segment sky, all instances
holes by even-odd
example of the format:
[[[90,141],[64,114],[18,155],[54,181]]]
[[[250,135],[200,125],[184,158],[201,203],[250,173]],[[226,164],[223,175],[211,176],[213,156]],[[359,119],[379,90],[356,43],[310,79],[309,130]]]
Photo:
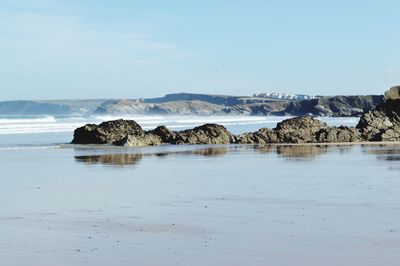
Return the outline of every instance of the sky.
[[[327,1],[315,0],[198,0],[107,1],[99,0],[0,0],[0,100],[27,99],[129,98],[155,97],[174,92],[184,92],[241,95],[250,95],[256,92],[279,92],[321,95],[381,94],[391,86],[400,84],[400,15],[400,1],[396,0],[346,0]]]

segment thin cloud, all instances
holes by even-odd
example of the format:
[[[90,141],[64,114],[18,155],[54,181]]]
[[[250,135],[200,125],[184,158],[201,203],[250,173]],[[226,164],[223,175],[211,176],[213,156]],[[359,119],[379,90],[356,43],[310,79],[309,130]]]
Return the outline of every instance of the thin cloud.
[[[8,59],[9,63],[22,63],[22,65],[27,62],[38,63],[43,61],[54,64],[68,63],[78,59],[82,65],[92,62],[108,64],[117,64],[121,66],[129,66],[133,67],[137,64],[161,64],[170,63],[184,58],[189,54],[176,46],[175,44],[159,40],[150,34],[132,31],[128,29],[113,31],[109,29],[105,30],[92,27],[75,18],[61,16],[43,15],[24,13],[3,13],[1,18],[3,22],[1,26],[0,47],[4,57]]]

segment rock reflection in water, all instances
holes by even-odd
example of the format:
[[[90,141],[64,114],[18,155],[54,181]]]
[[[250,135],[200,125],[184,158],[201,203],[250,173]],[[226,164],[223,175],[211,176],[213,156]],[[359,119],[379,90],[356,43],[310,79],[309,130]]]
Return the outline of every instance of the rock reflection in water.
[[[128,165],[134,165],[138,164],[140,160],[144,157],[156,156],[157,157],[166,157],[172,155],[189,155],[212,156],[221,156],[227,153],[228,149],[225,147],[211,147],[207,148],[183,151],[166,152],[150,153],[135,153],[113,154],[101,154],[91,155],[75,156],[75,159],[77,162],[91,164],[99,164],[119,166]]]
[[[184,156],[188,156],[193,155],[210,157],[215,156],[222,156],[230,152],[236,152],[251,149],[258,152],[276,154],[281,158],[291,160],[312,160],[319,156],[332,152],[341,153],[346,153],[353,149],[356,146],[350,145],[327,145],[324,144],[320,145],[252,145],[217,147],[210,147],[199,149],[160,152],[152,153],[138,153],[108,154],[103,154],[74,156],[77,162],[89,164],[98,164],[119,166],[130,165],[136,165],[145,157],[159,157],[157,158],[167,157],[171,155]],[[362,152],[368,154],[374,154],[378,160],[395,161],[400,161],[400,145],[393,145],[389,146],[383,145],[361,145]]]
[[[166,157],[170,155],[192,155],[211,156],[220,156],[225,154],[228,152],[228,148],[224,147],[210,147],[210,148],[191,150],[184,151],[166,152],[162,152],[151,154],[145,154],[148,155],[154,155],[158,157]]]
[[[211,147],[209,148],[201,149],[190,151],[186,151],[182,153],[185,154],[191,154],[205,156],[220,156],[224,155],[228,152],[228,148],[226,147]]]
[[[90,164],[98,164],[122,166],[123,165],[134,165],[136,164],[142,159],[143,155],[141,154],[103,154],[99,155],[91,155],[79,156],[75,156],[75,161]]]
[[[363,145],[363,152],[369,154],[374,154],[378,160],[395,161],[400,161],[400,146],[398,145],[377,145],[373,146],[369,145]]]
[[[280,156],[284,158],[290,159],[309,160],[314,158],[319,155],[326,154],[331,146],[325,145],[269,145],[267,146],[254,146],[254,149],[260,152],[265,153],[275,153]]]

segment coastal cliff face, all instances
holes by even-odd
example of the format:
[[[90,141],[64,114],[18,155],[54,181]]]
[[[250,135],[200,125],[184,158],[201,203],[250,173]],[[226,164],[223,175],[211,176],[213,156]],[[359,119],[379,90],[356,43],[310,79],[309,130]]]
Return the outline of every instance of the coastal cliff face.
[[[74,115],[87,115],[93,113],[96,108],[104,102],[104,99],[92,99],[88,100],[58,100],[36,101],[26,101],[22,100],[12,101],[0,101],[0,115],[51,115],[55,116]]]
[[[360,116],[364,113],[374,109],[378,105],[384,102],[384,96],[370,95],[372,96],[345,96],[323,97],[317,99],[307,100],[296,102],[291,102],[286,109],[280,112],[273,114],[278,115],[293,115],[298,116],[303,115],[326,116],[341,117],[356,116]]]
[[[205,116],[210,115],[265,115],[282,110],[288,105],[288,102],[274,101],[257,103],[232,105],[214,104],[216,103],[207,102],[199,100],[181,100],[158,103],[141,102],[133,100],[115,100],[113,101],[108,101],[99,106],[95,111],[95,114],[121,115],[124,114],[139,114],[143,115],[147,114],[170,115],[201,115]]]
[[[68,114],[72,112],[72,110],[69,106],[62,104],[44,103],[32,101],[5,101],[0,103],[0,114],[3,115],[47,115],[45,114],[63,115]]]
[[[372,110],[384,100],[383,96],[346,96],[324,97],[318,99],[298,101],[274,100],[263,98],[207,95],[182,93],[169,95],[161,98],[145,99],[143,101],[129,100],[121,100],[107,101],[97,108],[95,114],[109,114],[113,115],[130,114],[160,114],[183,115],[257,115],[298,116],[308,115],[321,116],[360,116],[365,112]]]
[[[106,122],[99,125],[88,124],[75,130],[73,144],[111,144],[123,146],[143,146],[167,144],[230,144],[234,143],[247,144],[290,143],[319,143],[373,141],[400,141],[400,87],[395,87],[385,94],[386,100],[373,110],[362,115],[358,124],[355,128],[342,126],[338,127],[330,127],[325,123],[311,116],[304,116],[287,119],[277,124],[276,128],[272,129],[264,128],[252,133],[246,133],[236,136],[229,132],[224,126],[215,124],[208,124],[182,131],[172,131],[164,126],[160,126],[153,130],[145,131],[133,120],[118,120]]]
[[[235,96],[182,93],[170,94],[163,97],[137,100],[112,99],[110,100],[99,99],[85,100],[59,100],[37,101],[0,101],[0,115],[94,115],[187,115],[198,115],[202,116],[215,115],[239,115],[262,116],[268,115],[283,116],[300,116],[304,115],[325,116],[359,116],[365,112],[370,111],[383,102],[383,96],[346,96],[324,97],[312,100],[294,101],[257,97]]]

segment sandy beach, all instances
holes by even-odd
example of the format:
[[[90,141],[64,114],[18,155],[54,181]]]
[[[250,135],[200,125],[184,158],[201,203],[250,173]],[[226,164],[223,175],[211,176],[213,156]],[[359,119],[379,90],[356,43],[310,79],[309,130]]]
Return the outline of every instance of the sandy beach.
[[[0,218],[0,255],[3,265],[309,265],[398,265],[400,237],[398,202],[400,198],[398,176],[399,172],[400,148],[398,144],[384,145],[306,145],[244,146],[236,145],[214,146],[193,146],[142,148],[117,148],[107,149],[70,147],[42,150],[20,150],[1,152],[0,166],[2,170],[0,194],[2,212]]]

